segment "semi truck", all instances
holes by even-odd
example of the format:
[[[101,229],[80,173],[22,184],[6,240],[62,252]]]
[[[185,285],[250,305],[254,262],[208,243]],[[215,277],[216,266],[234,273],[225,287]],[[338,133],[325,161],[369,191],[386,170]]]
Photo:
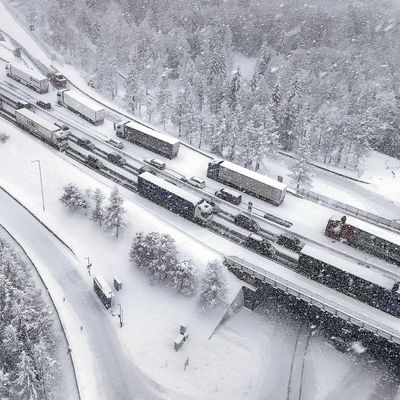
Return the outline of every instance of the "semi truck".
[[[52,84],[58,89],[66,88],[67,84],[67,80],[66,79],[62,74],[58,72],[53,72],[55,73],[50,73],[49,76],[50,79]]]
[[[157,131],[151,128],[134,121],[126,121],[119,123],[116,127],[116,135],[119,137],[127,140],[142,147],[146,148],[156,153],[171,159],[177,156],[179,149],[179,140]]]
[[[213,216],[213,207],[203,199],[195,195],[188,192],[172,183],[168,182],[161,178],[156,176],[149,172],[143,172],[138,177],[138,183],[137,187],[139,194],[183,217],[198,223],[204,224],[211,220]]]
[[[68,149],[68,140],[70,132],[68,126],[60,126],[50,122],[40,116],[25,108],[23,108],[15,111],[15,117],[18,125],[25,130],[38,137],[42,140],[47,142],[57,149],[62,151]]]
[[[235,188],[239,190],[257,197],[269,202],[277,206],[281,204],[285,198],[287,186],[285,184],[248,169],[227,161],[217,160],[213,160],[208,164],[207,177],[208,177]]]
[[[49,89],[49,78],[45,77],[41,74],[33,70],[31,70],[26,67],[19,65],[18,66],[8,63],[5,67],[7,76],[17,81],[34,90],[39,93],[47,93]]]
[[[89,99],[84,95],[76,91],[73,91],[69,89],[66,89],[58,91],[57,96],[57,103],[65,107],[79,115],[90,122],[95,125],[99,125],[104,122],[105,110],[97,103]]]

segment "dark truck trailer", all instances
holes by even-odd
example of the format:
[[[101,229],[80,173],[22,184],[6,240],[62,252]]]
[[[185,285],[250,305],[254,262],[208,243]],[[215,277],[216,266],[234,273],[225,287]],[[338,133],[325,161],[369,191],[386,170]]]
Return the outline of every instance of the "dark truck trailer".
[[[306,244],[301,251],[298,263],[298,271],[309,278],[340,292],[350,296],[398,317],[400,316],[400,298],[399,283],[395,278],[383,273],[339,256],[326,250],[312,245]]]
[[[207,177],[228,185],[249,194],[271,203],[276,206],[281,204],[285,198],[287,186],[280,182],[263,175],[256,172],[227,161],[213,160],[208,164]]]
[[[149,199],[154,202],[183,217],[198,223],[205,223],[211,220],[213,215],[213,207],[203,199],[192,194],[179,187],[156,176],[148,172],[144,172],[138,176],[138,184],[137,188],[140,195]]]
[[[151,128],[138,123],[134,121],[125,121],[127,122],[122,122],[116,126],[116,135],[121,138],[140,146],[148,149],[156,153],[171,159],[178,155],[180,141],[168,135],[159,132]]]
[[[350,216],[334,217],[329,218],[325,231],[325,235],[334,239],[343,241],[347,244],[397,265],[400,265],[400,235],[362,220]]]

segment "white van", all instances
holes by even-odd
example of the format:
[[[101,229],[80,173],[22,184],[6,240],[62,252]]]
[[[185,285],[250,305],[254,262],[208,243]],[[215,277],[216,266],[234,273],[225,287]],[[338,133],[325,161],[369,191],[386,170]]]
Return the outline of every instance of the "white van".
[[[123,149],[124,147],[123,142],[119,140],[114,138],[110,138],[106,140],[107,143],[119,149]]]

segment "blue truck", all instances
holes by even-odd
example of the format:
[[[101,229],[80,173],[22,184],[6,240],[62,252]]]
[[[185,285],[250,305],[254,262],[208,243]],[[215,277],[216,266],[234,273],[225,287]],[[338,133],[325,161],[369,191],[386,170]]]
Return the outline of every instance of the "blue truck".
[[[138,177],[138,185],[137,187],[139,194],[183,217],[198,223],[204,224],[211,220],[213,216],[213,206],[203,199],[179,187],[172,183],[168,182],[163,179],[148,172],[142,172]]]

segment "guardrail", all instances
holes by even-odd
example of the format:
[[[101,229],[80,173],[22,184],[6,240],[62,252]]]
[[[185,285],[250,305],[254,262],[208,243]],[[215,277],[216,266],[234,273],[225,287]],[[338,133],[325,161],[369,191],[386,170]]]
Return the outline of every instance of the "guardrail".
[[[297,195],[301,196],[313,201],[317,202],[321,202],[333,208],[344,212],[352,215],[365,221],[380,225],[393,231],[400,234],[400,223],[394,221],[363,210],[357,208],[342,202],[330,198],[309,190],[303,189],[297,190]]]
[[[289,294],[329,313],[390,341],[400,345],[400,332],[393,329],[391,327],[382,325],[367,317],[333,301],[328,302],[325,298],[299,286],[287,280],[262,269],[235,256],[225,257],[224,262],[227,266],[241,271],[247,274],[251,277],[259,280],[281,291]]]

